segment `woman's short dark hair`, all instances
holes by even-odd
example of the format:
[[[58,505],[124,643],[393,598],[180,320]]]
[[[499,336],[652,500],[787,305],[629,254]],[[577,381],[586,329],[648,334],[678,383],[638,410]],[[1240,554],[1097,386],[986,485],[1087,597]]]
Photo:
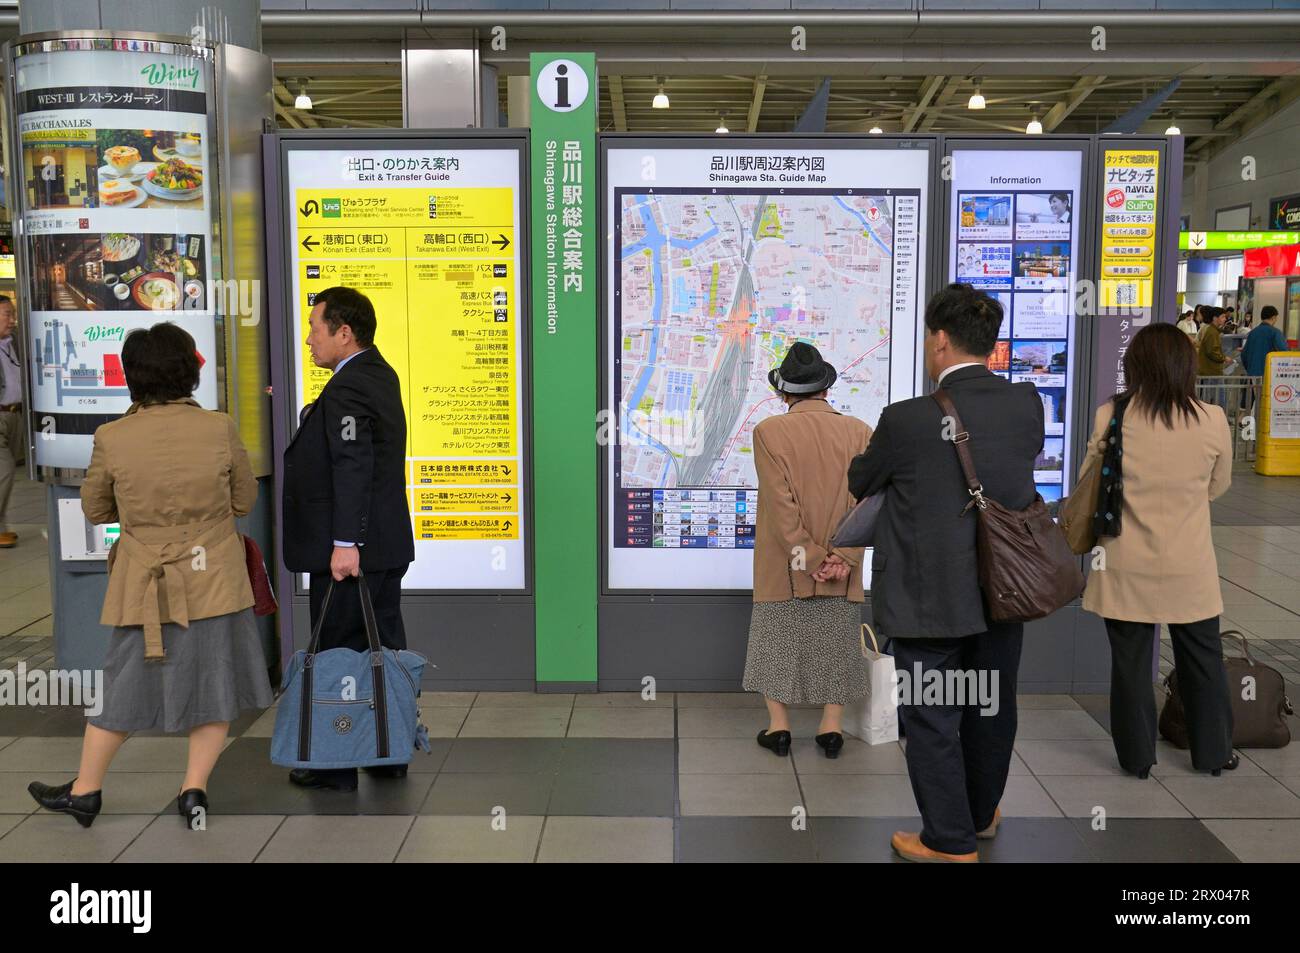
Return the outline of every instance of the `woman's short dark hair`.
[[[970,355],[987,357],[994,349],[1003,318],[1003,307],[997,299],[964,283],[953,283],[934,295],[926,305],[925,324],[929,332],[945,331],[958,349]]]
[[[199,383],[199,362],[194,340],[187,331],[172,322],[161,322],[148,329],[135,329],[127,335],[122,345],[121,358],[132,402],[152,404],[191,397]]]
[[[1054,192],[1049,195],[1049,199],[1058,199],[1069,207],[1070,202],[1070,196],[1063,192]]]
[[[314,304],[325,304],[322,317],[334,336],[343,325],[349,326],[357,343],[363,347],[372,347],[377,324],[375,312],[372,303],[364,294],[352,288],[344,286],[334,286],[316,294]]]
[[[1133,405],[1154,421],[1158,417],[1169,428],[1174,427],[1173,414],[1177,409],[1187,421],[1201,411],[1195,397],[1197,365],[1196,349],[1186,334],[1169,323],[1153,323],[1138,331],[1131,340],[1124,357],[1126,392]]]

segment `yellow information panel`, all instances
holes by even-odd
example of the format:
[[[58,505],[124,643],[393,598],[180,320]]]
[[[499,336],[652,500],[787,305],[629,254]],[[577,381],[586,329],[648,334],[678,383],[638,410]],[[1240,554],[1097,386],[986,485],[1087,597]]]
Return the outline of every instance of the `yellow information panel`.
[[[1300,352],[1275,352],[1267,355],[1259,412],[1258,429],[1258,442],[1255,465],[1256,472],[1265,475],[1293,476],[1300,475]]]
[[[1159,152],[1155,150],[1106,150],[1102,202],[1103,209],[1100,281],[1100,304],[1104,307],[1148,308],[1152,305],[1156,247],[1157,191]]]
[[[416,543],[416,560],[404,580],[405,588],[523,588],[525,584],[521,521],[523,512],[522,312],[520,263],[519,154],[518,149],[443,149],[430,139],[431,146],[399,150],[290,152],[290,170],[296,289],[303,340],[297,355],[301,401],[315,400],[332,372],[314,366],[304,340],[316,294],[331,286],[346,285],[362,290],[375,304],[378,322],[375,345],[399,376],[407,414],[408,494]]]

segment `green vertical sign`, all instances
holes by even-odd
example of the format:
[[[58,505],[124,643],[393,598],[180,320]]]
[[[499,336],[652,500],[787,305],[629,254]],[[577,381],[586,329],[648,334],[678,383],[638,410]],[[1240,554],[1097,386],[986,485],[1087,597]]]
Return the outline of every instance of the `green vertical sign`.
[[[597,674],[596,610],[598,582],[596,409],[597,405],[596,176],[597,80],[594,53],[534,53],[530,55],[531,103],[532,352],[536,641],[536,680],[540,683],[596,682]]]

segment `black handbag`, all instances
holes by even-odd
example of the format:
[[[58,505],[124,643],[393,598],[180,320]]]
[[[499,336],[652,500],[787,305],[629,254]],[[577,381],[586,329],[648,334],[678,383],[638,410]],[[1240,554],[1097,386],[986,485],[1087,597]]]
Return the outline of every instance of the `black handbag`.
[[[874,546],[874,533],[884,501],[884,491],[863,498],[844,517],[834,532],[831,543],[832,548],[868,548]]]

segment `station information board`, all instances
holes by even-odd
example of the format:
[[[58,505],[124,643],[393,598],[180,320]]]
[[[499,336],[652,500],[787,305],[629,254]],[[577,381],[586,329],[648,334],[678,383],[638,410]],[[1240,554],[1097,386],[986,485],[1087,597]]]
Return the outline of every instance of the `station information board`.
[[[470,148],[433,139],[410,139],[384,149],[289,148],[286,163],[292,290],[298,324],[294,352],[295,408],[316,399],[331,373],[314,365],[305,343],[316,293],[335,285],[353,286],[371,298],[377,314],[376,347],[400,378],[407,419],[407,489],[417,555],[402,583],[405,589],[507,591],[526,588],[524,504],[526,485],[523,331],[527,322],[522,295],[520,193],[522,153],[518,148]]]
[[[1003,322],[994,351],[987,363],[990,369],[1013,382],[1034,382],[1044,406],[1044,446],[1034,466],[1037,489],[1049,505],[1062,498],[1070,481],[1071,393],[1076,379],[1074,295],[1079,249],[1078,206],[1082,188],[1082,150],[999,150],[956,147],[952,152],[952,177],[949,216],[949,281],[965,282],[997,298],[1003,307]]]
[[[923,226],[932,153],[925,147],[791,139],[610,145],[603,156],[606,208],[605,389],[612,441],[605,454],[607,587],[612,590],[739,590],[751,588],[758,491],[752,448],[753,430],[762,419],[785,410],[766,377],[796,341],[813,343],[840,374],[828,398],[833,407],[875,426],[886,403],[914,395],[916,334],[925,265]]]

